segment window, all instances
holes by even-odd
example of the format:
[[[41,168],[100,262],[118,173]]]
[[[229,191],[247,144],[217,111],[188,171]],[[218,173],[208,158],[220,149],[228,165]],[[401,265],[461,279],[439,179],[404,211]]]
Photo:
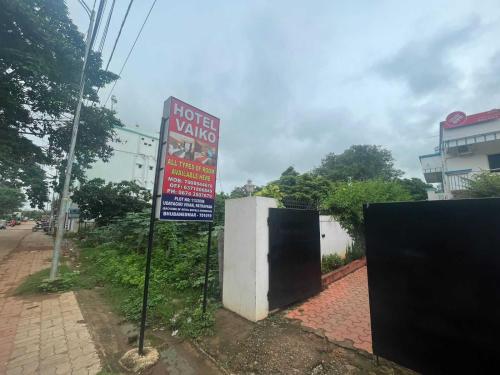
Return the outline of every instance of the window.
[[[139,169],[142,168],[142,164],[138,163],[137,162],[137,166]]]
[[[149,170],[153,170],[153,166],[149,166]]]
[[[494,154],[492,155],[488,155],[488,159],[489,165],[490,170],[495,170],[496,172],[500,172],[500,154]]]

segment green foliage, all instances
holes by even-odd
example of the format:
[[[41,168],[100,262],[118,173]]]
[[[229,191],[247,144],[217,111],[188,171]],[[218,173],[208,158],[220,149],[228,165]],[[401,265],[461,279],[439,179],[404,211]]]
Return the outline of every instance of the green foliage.
[[[117,183],[107,183],[102,179],[97,178],[84,183],[76,190],[73,192],[72,199],[79,207],[81,211],[81,217],[85,219],[95,219],[98,225],[105,225],[111,222],[112,218],[119,218],[124,216],[130,212],[139,212],[148,207],[151,197],[149,191],[141,187],[134,182],[124,181]]]
[[[17,188],[7,187],[0,184],[0,215],[10,214],[11,213],[19,210],[22,206],[24,202],[25,198],[24,194]]]
[[[413,178],[409,179],[401,179],[397,180],[406,191],[411,195],[412,199],[416,201],[423,200],[427,200],[427,189],[432,187],[432,185],[427,184],[418,178]]]
[[[314,170],[315,174],[322,176],[331,181],[342,181],[357,180],[362,181],[372,179],[393,179],[401,176],[404,173],[394,167],[394,160],[390,151],[379,146],[371,145],[354,145],[337,156],[333,153],[328,154],[322,161],[320,166]]]
[[[200,310],[204,278],[207,237],[206,227],[196,223],[160,222],[155,225],[155,239],[152,260],[152,272],[150,281],[149,318],[152,324],[165,324],[174,330],[179,330],[180,335],[192,337],[210,332],[210,328],[213,323],[213,314],[217,305],[210,302],[208,313],[203,317]],[[138,321],[140,317],[144,277],[145,257],[143,253],[146,245],[149,214],[140,212],[128,214],[106,226],[98,227],[86,233],[84,238],[80,240],[82,268],[80,277],[87,280],[87,285],[102,285],[111,290],[110,297],[121,313],[130,320]],[[216,242],[214,237],[209,276],[209,296],[212,301],[219,297],[217,256],[215,256]]]
[[[261,190],[256,193],[255,192],[255,196],[259,196],[273,198],[280,204],[281,203],[283,199],[283,195],[278,185],[274,183],[270,183],[262,188]]]
[[[32,207],[43,208],[43,203],[48,200],[48,186],[46,180],[45,166],[64,168],[73,113],[76,107],[85,45],[83,36],[69,17],[67,7],[64,0],[0,0],[0,41],[0,146],[0,181],[12,187],[24,188]],[[81,171],[97,158],[108,158],[112,151],[106,143],[115,136],[112,127],[121,125],[112,111],[95,106],[98,101],[97,89],[117,79],[118,75],[102,70],[100,53],[91,52],[88,61],[84,96],[88,104],[82,107],[81,122],[76,152],[75,176],[82,176]],[[33,137],[44,140],[43,144],[32,141]]]
[[[469,198],[500,197],[500,173],[490,172],[483,172],[479,174],[470,179],[470,180],[466,190],[462,193],[462,197]]]
[[[289,167],[283,172],[278,180],[270,182],[254,195],[275,198],[281,206],[285,205],[290,202],[295,203],[299,203],[313,207],[317,207],[319,203],[328,193],[331,187],[330,182],[321,176],[314,175],[310,173],[301,174],[296,171],[293,167]]]
[[[242,186],[234,188],[231,192],[229,196],[229,198],[233,199],[236,198],[241,198],[249,196],[249,195],[245,188],[245,185]],[[261,187],[257,186],[255,186],[254,190],[254,194],[258,193],[261,189]]]
[[[27,217],[30,220],[40,220],[45,214],[43,211],[39,210],[26,210],[21,212],[23,217]]]
[[[214,220],[214,224],[215,226],[220,225],[224,225],[225,202],[225,200],[229,198],[229,196],[222,192],[223,193],[217,193],[215,199]]]
[[[49,278],[42,280],[39,286],[39,291],[47,293],[52,293],[62,291],[66,291],[72,288],[75,284],[78,273],[78,271],[68,273],[63,273],[53,280],[49,279]]]
[[[293,167],[290,167],[283,172],[278,180],[273,182],[279,186],[280,190],[283,194],[284,201],[300,202],[308,205],[312,207],[318,206],[320,201],[325,198],[331,188],[331,184],[328,180],[321,176],[308,173],[300,174],[295,171]]]
[[[15,293],[17,295],[29,295],[36,294],[41,292],[46,293],[58,292],[68,290],[75,286],[79,275],[78,271],[73,271],[66,265],[62,264],[59,268],[59,276],[54,281],[48,280],[50,269],[48,268],[35,273],[29,276],[16,288]]]
[[[363,235],[364,231],[363,204],[396,201],[402,201],[411,200],[411,196],[399,183],[394,181],[369,180],[367,181],[354,181],[337,183],[332,191],[324,202],[324,207],[327,212],[334,216],[355,241],[361,241],[360,246],[364,247]]]
[[[323,255],[322,257],[321,264],[321,268],[322,274],[325,274],[330,272],[341,267],[345,264],[346,264],[343,258],[337,254],[333,254]]]
[[[347,264],[355,260],[360,259],[365,256],[365,251],[363,246],[361,242],[359,241],[355,241],[347,247],[344,261],[346,265]]]

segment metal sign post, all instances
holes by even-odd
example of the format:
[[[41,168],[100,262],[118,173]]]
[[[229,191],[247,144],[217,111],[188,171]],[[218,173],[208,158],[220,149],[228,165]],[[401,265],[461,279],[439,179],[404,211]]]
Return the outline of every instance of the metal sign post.
[[[158,183],[160,176],[162,160],[161,160],[164,144],[166,143],[164,138],[166,119],[163,117],[161,122],[160,135],[158,146],[156,166],[155,179],[153,190],[151,213],[149,228],[148,244],[147,249],[147,258],[146,262],[142,310],[141,317],[141,321],[139,341],[139,354],[144,356],[144,338],[146,322],[149,283],[151,267],[152,250],[154,237],[154,230],[156,215],[158,188]]]
[[[212,229],[213,225],[212,222],[209,222],[208,237],[207,249],[206,258],[205,272],[204,287],[203,302],[203,306],[202,310],[204,315],[206,312],[207,302],[208,280],[209,271],[210,255],[211,245]]]
[[[209,227],[205,273],[205,282],[203,296],[203,314],[206,311],[210,254],[211,247],[212,225],[214,214],[219,132],[219,119],[191,105],[171,96],[164,104],[157,155],[155,179],[150,221],[145,274],[143,300],[139,341],[139,354],[144,356],[144,339],[147,314],[148,294],[154,233],[155,220],[168,221],[188,221],[209,222]]]

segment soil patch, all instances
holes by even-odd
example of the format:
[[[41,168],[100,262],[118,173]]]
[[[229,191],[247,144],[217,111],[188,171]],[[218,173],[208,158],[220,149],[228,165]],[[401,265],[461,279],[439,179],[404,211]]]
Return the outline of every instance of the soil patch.
[[[119,362],[122,355],[128,351],[137,347],[137,326],[125,321],[113,312],[103,293],[103,287],[87,290],[81,290],[76,293],[85,321],[90,330],[103,364],[103,368],[113,373],[123,373],[124,371]],[[146,345],[153,345],[160,354],[160,360],[151,368],[145,371],[144,374],[195,375],[199,374],[208,375],[217,375],[221,374],[218,368],[201,353],[188,341],[172,336],[169,331],[146,331]]]
[[[308,332],[296,324],[288,321],[283,317],[283,313],[277,313],[265,320],[255,323],[251,323],[224,309],[220,309],[216,315],[216,336],[206,337],[199,340],[200,346],[231,373],[242,374],[312,374],[316,375],[329,374],[396,374],[405,375],[414,373],[389,362],[381,360],[378,366],[370,354],[343,348],[312,332]]]

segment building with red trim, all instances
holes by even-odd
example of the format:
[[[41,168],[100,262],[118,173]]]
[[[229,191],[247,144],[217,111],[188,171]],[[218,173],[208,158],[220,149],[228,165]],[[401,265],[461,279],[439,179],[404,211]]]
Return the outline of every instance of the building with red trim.
[[[483,171],[500,172],[500,108],[488,111],[470,115],[458,111],[450,114],[439,124],[439,145],[434,153],[425,155],[419,157],[426,183],[435,184],[436,188],[428,191],[428,200],[445,199],[451,199],[459,195],[460,191],[466,189],[474,175]]]

